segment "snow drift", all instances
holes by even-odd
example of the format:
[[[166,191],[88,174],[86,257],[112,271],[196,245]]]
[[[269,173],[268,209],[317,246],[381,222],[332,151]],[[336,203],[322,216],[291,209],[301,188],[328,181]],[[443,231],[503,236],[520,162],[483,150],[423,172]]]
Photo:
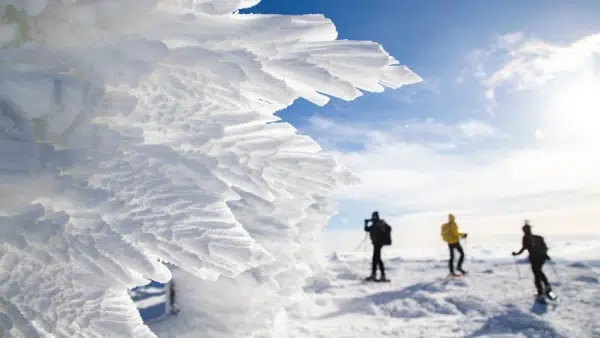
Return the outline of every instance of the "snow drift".
[[[56,0],[20,1],[2,0],[0,8],[0,216],[0,336],[24,336],[89,337],[100,336],[155,337],[155,333],[145,326],[126,290],[150,280],[168,281],[172,274],[159,260],[174,264],[196,280],[194,301],[182,303],[182,315],[174,324],[152,328],[161,336],[272,336],[283,337],[286,308],[292,305],[306,278],[319,263],[312,243],[333,210],[328,200],[331,189],[355,179],[350,172],[341,167],[310,138],[297,134],[295,129],[272,115],[301,97],[322,106],[330,95],[350,101],[361,95],[361,90],[376,92],[420,81],[419,77],[395,60],[374,42],[338,41],[334,25],[322,16],[238,15],[236,9],[256,5],[257,0],[127,1],[94,0],[82,2]]]

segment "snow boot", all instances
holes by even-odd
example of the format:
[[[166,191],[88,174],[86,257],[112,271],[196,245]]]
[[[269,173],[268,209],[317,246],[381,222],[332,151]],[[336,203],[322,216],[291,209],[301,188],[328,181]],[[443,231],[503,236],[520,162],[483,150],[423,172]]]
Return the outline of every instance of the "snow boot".
[[[386,278],[386,276],[385,275],[381,275],[381,276],[378,281],[379,282],[390,282],[390,280]]]
[[[377,279],[375,275],[371,275],[371,276],[364,278],[363,281],[377,281]]]
[[[545,291],[545,295],[548,299],[552,300],[556,300],[557,298],[556,294],[553,292],[551,288],[549,288]]]
[[[457,269],[459,273],[463,274],[461,275],[465,275],[468,273],[465,271],[461,268],[460,268],[458,269]]]

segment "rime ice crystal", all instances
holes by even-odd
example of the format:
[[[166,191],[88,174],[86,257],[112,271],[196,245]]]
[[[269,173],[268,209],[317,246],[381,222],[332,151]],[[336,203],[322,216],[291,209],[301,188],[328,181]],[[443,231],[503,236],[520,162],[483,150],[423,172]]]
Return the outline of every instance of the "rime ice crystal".
[[[188,303],[184,312],[193,317],[170,328],[152,327],[162,335],[191,333],[195,328],[213,336],[235,336],[242,333],[273,334],[316,261],[311,243],[333,210],[327,199],[331,190],[353,178],[311,139],[300,135],[287,123],[275,123],[274,114],[301,96],[317,104],[326,104],[328,94],[348,100],[361,96],[360,90],[379,91],[421,81],[419,77],[390,57],[377,43],[338,40],[334,25],[322,16],[270,16],[233,14],[235,10],[257,4],[256,0],[139,1],[4,1],[0,6],[3,17],[0,56],[0,234],[0,335],[33,337],[43,335],[76,337],[97,335],[151,337],[155,335],[142,322],[126,290],[150,280],[167,281],[172,275],[157,259],[176,264],[204,285],[195,297],[200,300],[226,299],[227,295],[243,295],[248,301],[213,305]]]

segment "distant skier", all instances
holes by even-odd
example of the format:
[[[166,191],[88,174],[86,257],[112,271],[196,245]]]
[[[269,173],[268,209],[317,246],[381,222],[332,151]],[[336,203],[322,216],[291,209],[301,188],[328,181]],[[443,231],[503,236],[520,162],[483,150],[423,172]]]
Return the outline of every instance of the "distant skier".
[[[371,276],[365,278],[366,281],[389,281],[385,275],[385,268],[381,258],[381,251],[384,245],[391,245],[391,226],[384,220],[380,218],[378,212],[374,211],[371,219],[365,219],[364,230],[369,233],[371,241],[373,245],[372,270]],[[379,268],[381,276],[379,280],[376,277],[377,266]],[[372,221],[372,225],[368,224]]]
[[[534,283],[536,287],[538,299],[544,296],[544,294],[551,299],[555,298],[550,284],[546,276],[542,270],[542,268],[545,262],[550,259],[547,253],[548,249],[543,237],[538,235],[534,235],[531,230],[531,226],[526,219],[525,224],[522,228],[524,235],[522,241],[522,248],[517,252],[512,253],[513,257],[522,254],[526,249],[529,253],[529,259],[534,277]]]
[[[449,252],[450,252],[449,265],[450,274],[455,277],[458,276],[454,271],[454,250],[458,251],[460,255],[457,265],[457,271],[464,275],[467,272],[462,269],[462,265],[464,261],[464,252],[462,247],[459,241],[460,238],[466,238],[468,234],[464,233],[460,233],[458,230],[458,226],[455,221],[455,216],[452,214],[448,214],[448,222],[441,226],[441,236],[444,241],[448,244]]]

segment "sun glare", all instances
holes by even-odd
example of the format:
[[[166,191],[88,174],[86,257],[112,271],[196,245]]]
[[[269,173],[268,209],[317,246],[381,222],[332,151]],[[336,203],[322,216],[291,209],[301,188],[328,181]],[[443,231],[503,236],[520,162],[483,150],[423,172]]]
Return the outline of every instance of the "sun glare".
[[[559,138],[577,142],[586,142],[598,139],[600,124],[600,80],[594,79],[585,79],[570,83],[555,90],[548,102],[546,119],[548,119],[547,124],[551,126],[551,129],[559,133]]]

